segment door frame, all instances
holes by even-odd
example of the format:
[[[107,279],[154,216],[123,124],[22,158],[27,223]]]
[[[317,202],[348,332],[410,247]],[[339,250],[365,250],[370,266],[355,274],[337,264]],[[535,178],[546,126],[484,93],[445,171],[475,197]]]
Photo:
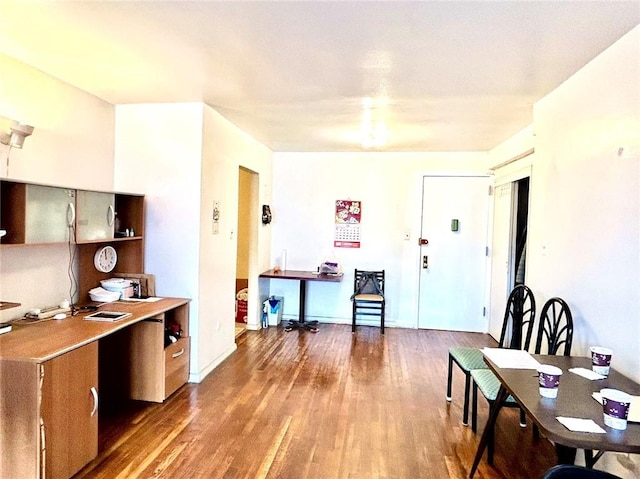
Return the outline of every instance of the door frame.
[[[238,171],[238,196],[237,200],[238,208],[238,221],[240,217],[240,208],[244,205],[248,210],[246,216],[246,228],[244,231],[245,237],[240,238],[240,232],[243,228],[236,226],[237,236],[236,234],[236,244],[242,241],[246,242],[248,286],[247,317],[246,329],[255,330],[260,329],[259,313],[260,307],[258,297],[258,243],[259,229],[261,222],[261,217],[259,213],[259,197],[260,174],[256,171],[239,164]],[[240,202],[240,184],[243,170],[246,174],[244,177],[247,182],[250,197],[246,203]],[[238,247],[236,247],[236,256],[241,254]],[[236,269],[238,259],[236,258]],[[237,278],[237,269],[235,275]]]
[[[497,323],[497,330],[500,331],[502,326],[503,314],[498,317],[492,317],[492,311],[495,303],[499,300],[503,307],[497,310],[504,312],[507,298],[514,285],[515,281],[514,265],[516,253],[515,248],[516,238],[517,206],[518,181],[528,177],[531,184],[532,170],[532,164],[526,166],[504,175],[496,176],[493,185],[493,199],[491,212],[490,239],[490,245],[494,244],[494,236],[496,231],[495,216],[495,189],[508,183],[512,185],[511,191],[509,220],[509,237],[506,268],[501,268],[506,276],[507,291],[501,292],[494,291],[494,278],[495,270],[500,267],[492,262],[495,255],[496,251],[491,251],[489,256],[490,266],[489,270],[488,307],[488,320],[487,324],[489,334]],[[527,231],[529,231],[530,213],[527,216]],[[530,203],[531,188],[529,188],[529,205]],[[526,268],[525,270],[525,285],[526,283]],[[504,284],[501,280],[500,284]],[[497,340],[500,338],[493,338]]]
[[[424,186],[425,178],[431,177],[460,178],[467,178],[471,177],[488,179],[487,186],[492,188],[491,178],[493,174],[474,171],[442,171],[438,172],[422,173],[420,176],[421,187],[420,200],[421,202],[419,235],[422,235],[422,226],[424,215],[423,204],[424,206]],[[417,294],[415,322],[415,328],[420,329],[420,296],[422,277],[422,262],[423,250],[419,246],[417,260]],[[488,309],[490,289],[491,272],[490,255],[485,255],[484,278],[484,296],[486,327],[488,328]],[[491,242],[493,207],[493,196],[487,191],[488,200],[487,207],[487,218],[486,247],[488,248]]]

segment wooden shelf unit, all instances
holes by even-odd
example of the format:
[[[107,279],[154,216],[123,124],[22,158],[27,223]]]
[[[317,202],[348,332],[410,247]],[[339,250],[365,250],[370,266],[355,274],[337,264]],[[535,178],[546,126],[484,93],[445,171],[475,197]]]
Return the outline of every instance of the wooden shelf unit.
[[[126,193],[113,193],[115,214],[122,231],[126,228],[134,231],[135,236],[125,237],[116,237],[116,231],[111,238],[78,241],[77,237],[71,239],[76,245],[79,270],[77,303],[89,302],[88,290],[100,285],[100,281],[111,277],[113,273],[144,273],[144,252],[145,200],[143,195]],[[31,184],[7,180],[0,180],[0,229],[6,230],[6,235],[0,238],[0,244],[16,246],[26,245],[28,224],[27,192]],[[96,250],[106,245],[114,246],[118,255],[118,261],[113,272],[103,273],[96,270],[93,261]],[[77,230],[78,213],[77,194],[78,190],[70,188],[44,185],[32,185],[41,188],[48,188],[67,191],[69,195],[68,202],[75,204],[75,220],[74,231]],[[69,225],[57,223],[51,227],[67,229]],[[38,244],[48,244],[40,242]]]

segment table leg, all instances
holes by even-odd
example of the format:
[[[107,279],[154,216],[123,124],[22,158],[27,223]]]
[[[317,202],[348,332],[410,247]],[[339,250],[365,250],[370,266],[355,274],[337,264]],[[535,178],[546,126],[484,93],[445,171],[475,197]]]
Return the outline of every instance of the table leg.
[[[492,437],[499,412],[508,396],[507,390],[501,385],[496,398],[492,407],[480,441],[478,447],[472,468],[469,475],[470,479],[472,478],[476,471],[480,461],[489,441]]]
[[[571,465],[575,463],[576,453],[576,448],[566,446],[556,443],[555,445],[557,456],[558,464],[567,464]]]
[[[290,331],[294,329],[304,329],[308,330],[312,332],[318,332],[318,321],[311,321],[307,322],[305,319],[306,297],[306,280],[300,280],[299,301],[299,316],[297,321],[291,319],[284,331]]]
[[[306,280],[300,280],[299,299],[299,317],[298,319],[301,324],[304,324],[305,320],[304,316],[305,316],[306,293]]]

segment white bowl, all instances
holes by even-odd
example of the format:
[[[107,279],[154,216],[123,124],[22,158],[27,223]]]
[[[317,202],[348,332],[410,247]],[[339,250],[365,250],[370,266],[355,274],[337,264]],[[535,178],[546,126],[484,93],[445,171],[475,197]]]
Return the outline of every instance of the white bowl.
[[[121,296],[121,292],[117,291],[108,291],[102,288],[95,288],[89,291],[89,295],[92,301],[103,302],[112,302],[118,300]]]
[[[127,280],[118,278],[112,278],[107,280],[102,280],[100,281],[102,288],[108,291],[122,293],[124,289],[132,285],[131,280]]]

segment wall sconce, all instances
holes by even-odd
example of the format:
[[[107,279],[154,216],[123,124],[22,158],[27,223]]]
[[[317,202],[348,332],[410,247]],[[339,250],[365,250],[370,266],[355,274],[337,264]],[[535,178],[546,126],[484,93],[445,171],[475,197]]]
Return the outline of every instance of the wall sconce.
[[[21,149],[24,143],[24,139],[32,134],[34,127],[17,121],[3,118],[3,125],[2,129],[0,131],[0,143],[15,148]],[[4,125],[7,121],[9,126],[5,127]]]

